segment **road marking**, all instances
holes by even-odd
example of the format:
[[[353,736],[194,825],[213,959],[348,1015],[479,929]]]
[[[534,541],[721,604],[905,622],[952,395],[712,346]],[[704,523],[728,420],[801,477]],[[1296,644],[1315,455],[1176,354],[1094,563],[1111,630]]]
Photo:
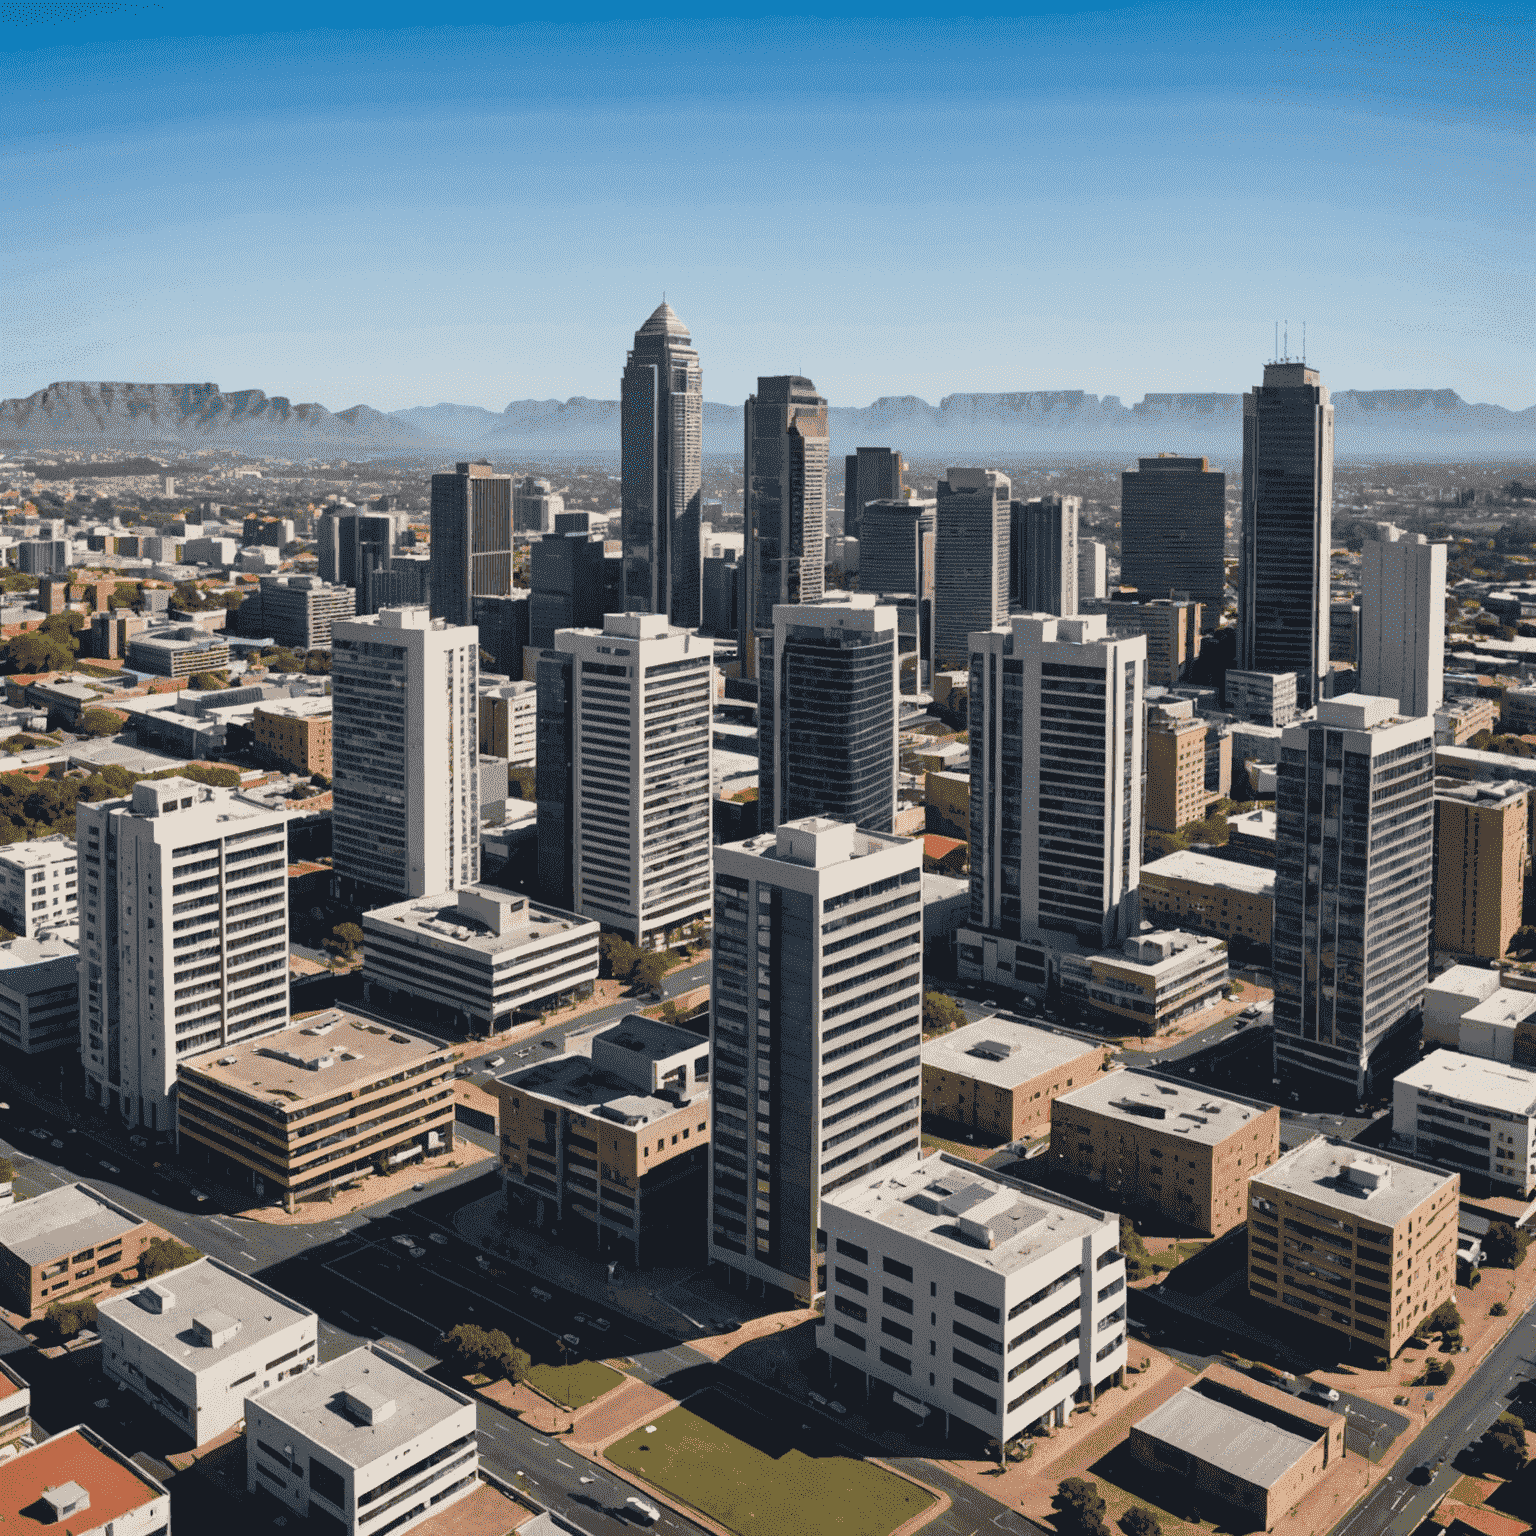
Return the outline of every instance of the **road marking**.
[[[241,1249],[241,1256],[252,1262],[257,1262],[256,1256]]]
[[[560,1458],[556,1458],[558,1464],[574,1471],[574,1465]]]

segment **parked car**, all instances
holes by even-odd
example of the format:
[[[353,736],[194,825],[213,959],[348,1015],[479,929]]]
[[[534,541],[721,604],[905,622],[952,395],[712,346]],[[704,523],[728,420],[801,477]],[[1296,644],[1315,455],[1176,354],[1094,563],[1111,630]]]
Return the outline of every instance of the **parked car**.
[[[413,1235],[403,1234],[398,1234],[390,1240],[401,1247],[411,1248],[416,1246],[416,1240]]]
[[[418,1246],[414,1246],[408,1249],[409,1256],[415,1259],[419,1259],[425,1256],[426,1250]]]
[[[552,1299],[552,1293],[537,1286],[530,1286],[529,1291],[530,1295],[536,1300],[542,1303],[549,1303]]]
[[[580,1346],[580,1339],[578,1335],[572,1332],[567,1332],[560,1335],[561,1341],[571,1350],[577,1350]]]
[[[661,1513],[657,1507],[636,1496],[631,1496],[625,1500],[624,1512],[628,1519],[646,1526],[653,1526],[661,1519]]]
[[[505,1064],[505,1056],[498,1055],[488,1060],[485,1064],[488,1068],[494,1069],[498,1069]]]
[[[429,1234],[429,1240],[435,1244],[441,1246],[446,1246],[449,1240],[447,1236],[441,1233],[433,1233]]]
[[[605,1334],[612,1326],[610,1320],[602,1317],[599,1317],[592,1320],[591,1325],[594,1330]]]

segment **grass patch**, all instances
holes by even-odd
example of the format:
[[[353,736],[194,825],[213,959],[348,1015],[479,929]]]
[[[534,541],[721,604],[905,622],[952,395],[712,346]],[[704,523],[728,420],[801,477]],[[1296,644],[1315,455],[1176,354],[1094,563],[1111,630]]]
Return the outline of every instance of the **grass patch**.
[[[934,1134],[926,1130],[921,1133],[921,1144],[923,1148],[933,1148],[972,1162],[982,1162],[996,1149],[992,1146],[958,1141]]]
[[[700,1412],[679,1406],[658,1419],[656,1435],[636,1431],[607,1449],[608,1459],[687,1503],[742,1536],[885,1536],[932,1504],[931,1496],[902,1478],[860,1460],[806,1451],[781,1423],[773,1422],[712,1390],[691,1399]]]
[[[1173,1244],[1164,1251],[1151,1255],[1151,1266],[1154,1270],[1171,1271],[1187,1260],[1202,1252],[1209,1245],[1208,1241],[1180,1241]]]
[[[574,1410],[584,1407],[622,1383],[624,1379],[620,1373],[597,1361],[584,1361],[576,1364],[561,1366],[542,1364],[531,1367],[526,1378],[529,1385],[562,1406]]]

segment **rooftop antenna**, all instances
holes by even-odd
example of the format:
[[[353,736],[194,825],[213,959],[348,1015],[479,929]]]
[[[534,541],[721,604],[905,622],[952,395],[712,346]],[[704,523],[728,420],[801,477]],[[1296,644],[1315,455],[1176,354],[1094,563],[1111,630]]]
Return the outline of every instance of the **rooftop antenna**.
[[[1305,365],[1306,357],[1306,323],[1304,319],[1302,325],[1303,329],[1302,352],[1302,361]]]
[[[1274,360],[1279,361],[1279,322],[1275,321],[1275,328],[1273,354]]]
[[[1284,323],[1284,344],[1285,352],[1283,361],[1289,362],[1288,319]]]

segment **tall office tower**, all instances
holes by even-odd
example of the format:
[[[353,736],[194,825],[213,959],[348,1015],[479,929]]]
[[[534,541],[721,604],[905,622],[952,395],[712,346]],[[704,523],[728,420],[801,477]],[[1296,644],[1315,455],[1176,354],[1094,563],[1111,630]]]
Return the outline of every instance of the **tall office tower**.
[[[860,589],[867,593],[911,593],[920,599],[933,598],[936,518],[935,503],[909,499],[885,499],[866,502],[863,510],[864,528],[860,552]]]
[[[621,379],[621,520],[624,567],[623,605],[628,611],[661,614],[680,627],[697,627],[701,610],[700,498],[703,405],[701,368],[686,325],[664,302],[637,332]]]
[[[1079,603],[1085,600],[1101,600],[1107,596],[1107,546],[1101,541],[1079,539],[1078,590]]]
[[[820,1198],[916,1149],[921,1135],[922,843],[810,817],[745,842],[721,845],[715,855],[711,1047],[714,1121],[710,1149],[709,1258],[748,1278],[789,1291],[804,1303],[825,1288],[826,1257],[818,1242]]]
[[[1015,500],[1010,503],[1011,538],[1010,551],[1010,601],[1019,611],[1069,617],[1078,612],[1078,531],[1081,497],[1048,496],[1025,502]]]
[[[359,583],[356,565],[358,512],[333,506],[326,509],[319,518],[316,541],[317,545],[318,575],[329,583],[355,586]]]
[[[431,476],[430,514],[431,534],[431,615],[457,627],[472,624],[472,598],[479,595],[504,596],[512,591],[512,476],[495,473],[487,462],[459,462],[454,473]]]
[[[527,591],[519,591],[503,596],[477,596],[472,603],[473,625],[478,630],[482,666],[495,673],[515,680],[523,677],[523,649],[531,644],[530,633],[531,598]],[[392,604],[389,606],[421,606],[417,604]]]
[[[844,510],[844,537],[862,539],[863,508],[872,500],[897,501],[905,499],[904,472],[906,467],[898,451],[886,448],[860,448],[845,457]]]
[[[1400,1068],[1417,1043],[1417,1014],[1428,976],[1432,923],[1434,721],[1402,717],[1393,699],[1357,694],[1317,703],[1317,718],[1285,728],[1278,774],[1273,972],[1275,980],[1275,1067],[1287,1088],[1310,1083],[1352,1104]]]
[[[600,627],[607,607],[605,548],[602,538],[594,539],[585,530],[563,535],[547,534],[531,547],[530,644],[541,649],[550,647],[559,629]]]
[[[1010,480],[999,472],[976,468],[950,468],[937,486],[935,558],[935,651],[937,666],[969,665],[972,633],[993,630],[1008,614],[1010,563]]]
[[[1013,938],[1039,931],[1068,933],[1084,943],[1114,947],[1138,931],[1138,892],[1142,834],[1142,787],[1146,638],[1110,636],[1103,615],[1063,619],[1021,615],[973,637],[969,689],[971,760],[971,925]]]
[[[1265,364],[1262,386],[1244,395],[1242,520],[1239,580],[1238,666],[1249,671],[1296,673],[1299,705],[1305,709],[1327,696],[1334,412],[1318,371],[1296,361]]]
[[[1183,592],[1203,605],[1213,628],[1219,621],[1224,606],[1226,517],[1225,510],[1226,477],[1224,472],[1210,469],[1208,459],[1165,454],[1139,460],[1139,470],[1122,472],[1121,549],[1121,584],[1135,587],[1143,597],[1164,597]]]
[[[827,405],[810,380],[796,376],[759,377],[757,394],[747,398],[744,410],[745,479],[745,556],[747,563],[747,604],[740,650],[745,671],[754,669],[754,633],[773,628],[773,610],[780,604],[796,604],[820,598],[824,585],[826,529],[826,483],[829,439]]]
[[[538,740],[539,852],[541,891],[546,900],[560,901],[568,883],[570,909],[597,920],[643,946],[708,913],[711,903],[713,650],[708,640],[669,625],[664,615],[607,614],[602,628],[562,629],[539,664]]]
[[[772,634],[758,639],[759,813],[762,831],[810,816],[849,822],[867,830],[885,833],[893,831],[899,772],[898,726],[900,702],[898,614],[894,606],[878,604],[873,594],[840,594],[812,603],[776,607]]]
[[[1515,781],[1454,783],[1443,779],[1435,786],[1435,948],[1494,962],[1502,958],[1521,923],[1524,882],[1530,863],[1528,847],[1529,788]]]
[[[176,777],[137,783],[128,799],[78,804],[76,829],[81,885],[80,1049],[88,1097],[130,1125],[161,1132],[174,1130],[176,1069],[179,1061],[282,1028],[289,1023],[286,812]]]
[[[1380,523],[1363,543],[1358,654],[1359,692],[1397,699],[1402,713],[1409,716],[1433,715],[1443,701],[1447,549],[1444,544],[1430,544],[1423,535],[1408,535],[1390,523]]]
[[[543,534],[551,532],[555,526],[555,518],[564,511],[564,497],[547,482],[530,475],[516,482],[513,489],[513,532],[524,534]]]
[[[333,624],[333,845],[335,874],[368,895],[417,896],[455,890],[479,880],[478,631],[474,626],[454,626],[419,607],[385,609],[373,616]]]

